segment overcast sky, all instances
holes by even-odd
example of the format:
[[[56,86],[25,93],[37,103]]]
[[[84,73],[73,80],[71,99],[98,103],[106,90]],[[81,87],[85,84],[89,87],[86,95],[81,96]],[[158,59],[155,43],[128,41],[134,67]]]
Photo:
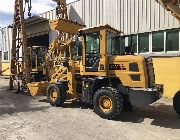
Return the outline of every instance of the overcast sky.
[[[8,25],[12,24],[13,19],[14,7],[14,1],[16,0],[1,0],[0,9],[0,27],[4,27]],[[55,9],[56,5],[52,0],[32,0],[32,12],[35,14],[40,14],[49,10]],[[73,0],[66,0],[68,4],[69,3],[75,1]]]

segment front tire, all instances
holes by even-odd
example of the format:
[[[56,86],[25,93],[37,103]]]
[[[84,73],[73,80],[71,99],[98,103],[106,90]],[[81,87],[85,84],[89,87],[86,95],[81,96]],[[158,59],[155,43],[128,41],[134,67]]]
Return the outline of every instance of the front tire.
[[[178,91],[175,95],[173,99],[173,105],[174,109],[179,116],[180,116],[180,91]]]
[[[61,86],[55,84],[51,84],[47,89],[47,99],[49,103],[53,106],[60,107],[58,106],[63,106],[61,105],[65,102],[66,98],[66,92],[63,91],[61,87]]]
[[[94,112],[100,116],[101,117],[105,119],[110,119],[108,120],[116,119],[121,114],[123,107],[123,99],[121,95],[122,94],[119,94],[117,90],[113,88],[109,87],[105,87],[107,88],[102,88],[97,91],[94,96],[93,102],[94,108]]]

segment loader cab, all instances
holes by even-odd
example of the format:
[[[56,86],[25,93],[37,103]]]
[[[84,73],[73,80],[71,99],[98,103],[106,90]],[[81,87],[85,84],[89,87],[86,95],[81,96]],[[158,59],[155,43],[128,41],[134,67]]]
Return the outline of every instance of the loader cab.
[[[102,26],[91,28],[79,30],[82,37],[82,47],[83,45],[82,54],[82,64],[80,68],[80,74],[85,77],[112,78],[110,79],[115,78],[119,80],[123,85],[127,87],[140,88],[146,88],[151,87],[154,85],[155,79],[154,73],[153,66],[149,66],[152,62],[148,62],[148,59],[145,59],[144,56],[131,54],[131,53],[126,54],[124,46],[121,43],[121,34],[122,32],[115,29],[108,25],[104,25],[106,26]]]
[[[116,46],[119,48],[112,48],[113,42],[114,41],[120,37],[116,38],[116,36],[118,36],[122,33],[108,25],[104,25],[106,26],[92,27],[94,28],[88,28],[80,30],[80,34],[82,35],[82,40],[83,48],[82,53],[83,51],[82,61],[83,65],[81,68],[81,75],[87,76],[85,75],[92,76],[107,76],[108,63],[107,65],[108,60],[107,60],[109,55],[114,54],[120,55],[120,49],[119,45],[113,45]]]

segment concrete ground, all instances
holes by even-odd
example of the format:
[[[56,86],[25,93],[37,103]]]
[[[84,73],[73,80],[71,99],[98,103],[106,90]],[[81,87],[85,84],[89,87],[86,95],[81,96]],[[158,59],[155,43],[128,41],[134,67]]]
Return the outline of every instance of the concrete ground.
[[[87,108],[83,108],[79,105],[68,102],[64,104],[63,108],[52,107],[47,103],[42,100],[47,98],[43,96],[33,97],[19,94],[15,94],[7,90],[8,88],[8,80],[0,79],[0,140],[33,140],[62,140],[60,139],[67,140],[73,139],[84,140],[102,140],[100,139],[107,140],[164,140],[180,140],[180,120],[175,113],[172,106],[172,100],[163,98],[152,106],[145,109],[137,109],[133,112],[126,113],[122,113],[118,120],[114,121],[105,120],[96,115],[92,110]]]

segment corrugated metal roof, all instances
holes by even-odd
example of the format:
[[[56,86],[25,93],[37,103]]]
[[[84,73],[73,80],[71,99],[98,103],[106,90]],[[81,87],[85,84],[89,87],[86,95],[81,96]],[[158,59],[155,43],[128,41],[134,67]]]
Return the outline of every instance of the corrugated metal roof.
[[[27,26],[38,23],[43,22],[48,22],[48,19],[40,17],[41,16],[34,16],[25,20],[25,25]]]
[[[78,31],[83,31],[90,30],[96,28],[104,28],[104,27],[109,29],[112,30],[113,30],[119,34],[123,33],[123,32],[116,29],[107,24],[106,25],[102,25],[91,27],[81,29]]]
[[[49,29],[50,31],[49,26],[49,20],[38,16],[33,16],[33,17],[26,19],[25,23],[27,38],[38,36],[46,34],[49,34]]]

